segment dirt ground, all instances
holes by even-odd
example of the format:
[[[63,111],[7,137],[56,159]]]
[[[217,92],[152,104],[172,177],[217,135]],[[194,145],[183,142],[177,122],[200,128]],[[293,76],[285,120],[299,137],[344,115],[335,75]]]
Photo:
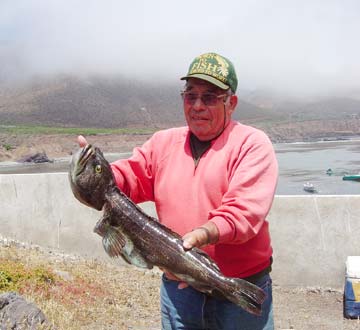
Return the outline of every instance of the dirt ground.
[[[80,285],[86,289],[79,288],[73,293],[72,300],[77,300],[81,303],[70,309],[56,303],[56,292],[46,297],[34,291],[28,298],[38,304],[48,318],[58,326],[58,330],[81,329],[93,330],[91,329],[160,330],[159,303],[159,295],[160,273],[158,269],[147,271],[141,270],[132,266],[116,264],[112,261],[107,262],[95,260],[91,260],[81,257],[9,240],[0,237],[0,260],[12,260],[30,267],[35,265],[44,264],[69,282],[73,281],[72,286],[77,287],[74,279],[80,272],[89,284],[84,285],[84,279]],[[343,293],[341,289],[301,288],[282,288],[275,283],[273,289],[275,328],[279,330],[287,330],[291,329],[302,330],[314,329],[319,330],[351,330],[360,329],[360,321],[343,319]],[[90,304],[86,304],[84,297],[90,295],[93,299]],[[106,293],[96,300],[96,292]],[[60,310],[65,315],[58,315]]]
[[[0,132],[0,162],[9,161],[16,161],[28,155],[32,155],[39,152],[45,152],[49,159],[51,159],[68,156],[78,147],[76,140],[78,136],[74,135],[63,134],[55,135],[19,135],[1,134]],[[85,136],[88,142],[97,146],[105,153],[131,152],[134,147],[142,145],[149,137],[149,135],[112,134],[105,134],[103,135],[99,135]]]

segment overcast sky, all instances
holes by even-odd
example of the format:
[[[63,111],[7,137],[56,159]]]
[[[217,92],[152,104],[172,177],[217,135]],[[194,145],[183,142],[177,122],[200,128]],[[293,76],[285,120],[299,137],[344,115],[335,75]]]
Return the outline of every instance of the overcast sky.
[[[348,88],[360,89],[360,0],[217,0],[184,0],[180,1],[160,0],[71,0],[0,0],[0,68],[8,74],[51,73],[55,72],[76,73],[114,73],[148,80],[159,79],[176,80],[186,72],[190,63],[194,57],[204,52],[215,51],[231,59],[237,70],[240,88],[274,88],[278,90],[309,92]]]

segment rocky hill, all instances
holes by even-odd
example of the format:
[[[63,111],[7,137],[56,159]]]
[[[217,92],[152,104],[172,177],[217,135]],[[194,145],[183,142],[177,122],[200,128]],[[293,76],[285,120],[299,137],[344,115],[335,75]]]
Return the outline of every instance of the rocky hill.
[[[141,126],[166,126],[184,123],[180,94],[181,85],[159,84],[152,84],[136,81],[129,81],[119,78],[111,78],[95,77],[83,79],[75,77],[64,76],[55,78],[43,80],[45,79],[9,86],[3,87],[0,96],[0,121],[9,124],[32,124],[55,125],[82,127],[108,127],[106,128]],[[238,119],[268,119],[277,115],[270,111],[261,109],[255,105],[240,100],[239,111],[234,115]]]
[[[43,77],[17,83],[0,82],[0,123],[8,125],[39,125],[77,127],[99,127],[104,128],[139,127],[153,127],[157,128],[182,125],[184,124],[180,93],[183,84],[177,81],[170,83],[159,82],[150,84],[145,82],[127,80],[122,77],[101,77],[97,76],[82,78],[64,75],[55,77]],[[352,97],[329,97],[315,100],[293,99],[263,91],[258,91],[247,93],[239,90],[239,105],[234,114],[235,119],[264,129],[274,141],[286,141],[355,135],[360,135],[360,98]]]

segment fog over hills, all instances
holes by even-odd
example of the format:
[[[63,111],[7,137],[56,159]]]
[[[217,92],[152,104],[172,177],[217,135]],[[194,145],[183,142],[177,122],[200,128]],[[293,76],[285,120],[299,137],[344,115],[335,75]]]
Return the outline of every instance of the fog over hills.
[[[184,124],[180,91],[183,85],[169,84],[152,84],[139,81],[130,81],[120,77],[112,78],[100,77],[80,78],[73,76],[59,76],[55,78],[40,79],[14,84],[4,84],[0,96],[0,121],[7,124],[35,124],[86,127],[102,127],[106,128],[140,126],[167,126]],[[240,99],[238,108],[233,117],[238,120],[263,120],[280,117],[271,110],[262,108]]]
[[[144,0],[123,2],[112,0],[106,2],[81,0],[75,2],[28,0],[1,0],[0,8],[0,125],[29,124],[58,126],[97,127],[150,127],[159,128],[185,124],[179,93],[183,83],[178,79],[185,75],[194,57],[207,52],[216,52],[231,60],[237,71],[239,104],[233,118],[265,130],[274,141],[292,141],[360,135],[360,45],[357,41],[360,24],[360,2],[355,0],[339,1],[295,1],[278,0],[275,5],[267,0],[230,0],[223,4],[213,0],[171,2],[163,0],[149,2]],[[201,20],[188,19],[194,14],[201,15]]]
[[[184,125],[184,121],[180,91],[183,86],[183,82],[164,83],[151,83],[138,80],[130,80],[119,76],[115,77],[97,75],[84,77],[65,75],[39,76],[30,80],[6,82],[0,83],[0,124],[5,125],[40,125],[70,127],[86,127],[109,128],[144,127],[161,128]],[[244,123],[247,123],[265,130],[274,141],[304,140],[332,136],[360,135],[360,98],[354,97],[358,93],[325,96],[314,98],[295,98],[265,90],[246,91],[239,89],[239,103],[233,118]]]

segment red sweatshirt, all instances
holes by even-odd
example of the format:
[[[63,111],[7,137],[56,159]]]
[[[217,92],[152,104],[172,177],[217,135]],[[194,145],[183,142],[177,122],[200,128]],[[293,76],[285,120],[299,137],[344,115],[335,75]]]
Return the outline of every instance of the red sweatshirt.
[[[188,127],[174,128],[157,132],[141,148],[135,148],[131,158],[114,162],[112,167],[118,187],[136,203],[147,201],[154,201],[160,222],[182,235],[209,221],[215,222],[220,234],[218,243],[203,248],[215,261],[226,276],[247,277],[261,271],[269,265],[272,252],[268,224],[266,217],[270,209],[274,196],[278,173],[277,161],[271,142],[263,132],[252,127],[231,121],[221,135],[211,142],[211,146],[202,156],[196,167],[192,156],[189,139],[190,135]]]

